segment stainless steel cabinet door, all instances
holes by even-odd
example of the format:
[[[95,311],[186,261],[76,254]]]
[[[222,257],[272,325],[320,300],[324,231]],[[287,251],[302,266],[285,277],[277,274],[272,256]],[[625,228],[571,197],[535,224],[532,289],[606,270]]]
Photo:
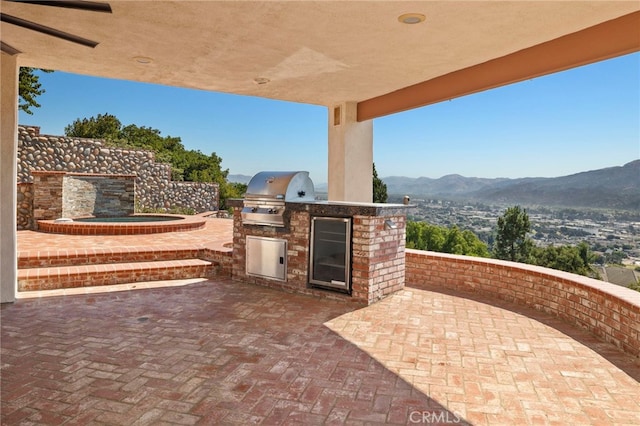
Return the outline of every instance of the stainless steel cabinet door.
[[[262,237],[246,236],[246,271],[247,275],[256,276],[284,281],[286,281],[287,261],[287,240]]]

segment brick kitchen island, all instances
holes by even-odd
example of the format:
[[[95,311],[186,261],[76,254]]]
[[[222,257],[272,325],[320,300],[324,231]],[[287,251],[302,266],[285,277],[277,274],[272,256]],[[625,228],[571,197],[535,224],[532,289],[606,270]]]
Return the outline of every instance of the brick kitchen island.
[[[347,301],[363,305],[369,305],[404,287],[405,265],[406,210],[411,206],[400,204],[357,203],[319,201],[313,202],[286,202],[283,227],[243,224],[241,212],[244,200],[236,199],[227,201],[234,208],[233,255],[233,279],[294,292]],[[349,291],[343,292],[334,291],[310,284],[311,225],[313,218],[346,218],[350,220],[351,228],[349,245],[351,253],[349,269],[350,283]],[[258,237],[276,241],[286,241],[286,273],[283,280],[247,274],[247,237]]]

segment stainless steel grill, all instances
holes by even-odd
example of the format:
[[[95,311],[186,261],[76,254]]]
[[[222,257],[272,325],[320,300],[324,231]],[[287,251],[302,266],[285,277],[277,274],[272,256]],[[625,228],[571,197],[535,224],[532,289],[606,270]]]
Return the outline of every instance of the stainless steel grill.
[[[285,172],[281,171],[277,172],[264,171],[253,176],[248,185],[244,200],[244,204],[241,214],[243,224],[262,225],[284,227],[284,215],[286,207],[285,202],[311,202],[315,200],[315,192],[313,183],[309,177],[308,172],[300,171]]]

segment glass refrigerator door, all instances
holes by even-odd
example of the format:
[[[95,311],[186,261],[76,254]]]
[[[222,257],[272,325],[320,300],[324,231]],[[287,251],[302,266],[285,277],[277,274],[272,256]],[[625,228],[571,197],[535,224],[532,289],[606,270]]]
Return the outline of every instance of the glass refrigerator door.
[[[310,283],[313,285],[346,291],[350,291],[350,258],[351,222],[350,218],[327,218],[315,217],[312,221],[312,237]]]

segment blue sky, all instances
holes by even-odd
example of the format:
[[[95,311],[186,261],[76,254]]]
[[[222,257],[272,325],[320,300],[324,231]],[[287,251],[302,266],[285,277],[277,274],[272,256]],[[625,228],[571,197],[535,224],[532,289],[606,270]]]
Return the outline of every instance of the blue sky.
[[[622,57],[417,109],[380,118],[374,120],[374,159],[379,176],[439,177],[455,173],[470,177],[553,177],[624,164],[640,158],[640,53]],[[46,92],[37,99],[42,106],[31,115],[20,112],[19,123],[40,126],[42,134],[63,135],[65,126],[80,118],[87,118],[106,113],[115,115],[124,125],[133,124],[159,129],[163,136],[180,137],[186,149],[197,149],[207,154],[214,152],[222,158],[222,166],[234,174],[252,175],[261,170],[308,170],[315,183],[327,182],[327,111],[324,107],[164,86],[98,78],[56,72],[39,77]]]

